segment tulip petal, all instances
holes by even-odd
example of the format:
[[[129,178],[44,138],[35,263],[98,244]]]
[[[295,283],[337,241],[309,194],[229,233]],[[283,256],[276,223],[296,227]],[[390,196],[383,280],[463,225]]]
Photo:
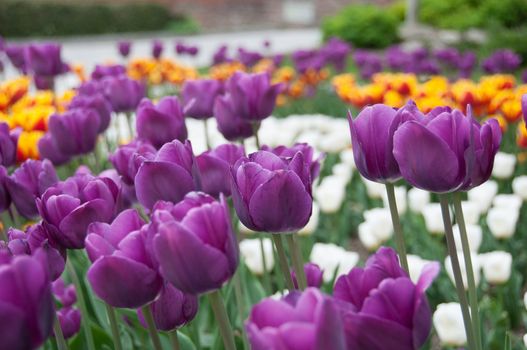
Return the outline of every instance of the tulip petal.
[[[113,256],[103,256],[94,263],[87,272],[87,278],[91,285],[96,295],[110,305],[115,307],[132,308],[138,308],[154,300],[162,286],[162,280],[156,272],[145,265],[130,259]]]
[[[298,230],[306,225],[311,215],[312,207],[312,198],[306,190],[304,185],[296,173],[289,171],[279,171],[274,173],[270,179],[256,189],[249,203],[249,212],[254,223],[259,227],[264,227],[269,232],[292,232]]]
[[[163,276],[177,288],[184,292],[192,294],[199,294],[204,293],[210,290],[220,288],[222,285],[231,275],[227,258],[221,251],[205,244],[196,236],[188,231],[183,226],[176,222],[172,221],[161,225],[159,228],[159,233],[154,239],[154,249],[157,259],[160,264],[160,270]]]
[[[402,175],[409,183],[416,187],[430,191],[439,193],[452,191],[460,186],[459,174],[460,170],[457,157],[444,140],[434,134],[425,127],[417,122],[409,121],[401,126],[395,133],[394,138],[394,156],[398,163]]]
[[[188,172],[179,165],[165,162],[145,161],[141,166],[135,178],[136,190],[136,194],[139,202],[147,208],[151,209],[158,200],[164,200],[176,203],[180,201],[186,194],[194,189],[194,181]]]

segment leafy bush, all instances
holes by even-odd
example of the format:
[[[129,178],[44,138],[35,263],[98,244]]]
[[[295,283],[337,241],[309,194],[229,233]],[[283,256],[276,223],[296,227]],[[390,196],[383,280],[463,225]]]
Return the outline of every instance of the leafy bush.
[[[163,6],[152,4],[134,4],[122,5],[84,4],[34,3],[27,1],[7,0],[9,1],[0,1],[0,35],[8,37],[48,36],[74,35],[164,30],[173,22],[189,22],[184,16],[172,16]]]
[[[336,15],[324,19],[322,26],[323,33],[325,38],[335,36],[352,43],[355,47],[370,48],[384,48],[398,41],[397,27],[398,29],[399,19],[391,12],[373,5],[351,5],[346,7]]]
[[[522,62],[524,66],[527,62],[527,40],[524,38],[527,38],[527,25],[513,29],[489,30],[490,37],[483,49],[484,52],[489,53],[501,48],[505,48],[510,49],[514,51],[522,57]]]
[[[463,30],[473,27],[486,27],[490,24],[496,25],[507,28],[519,27],[527,21],[527,1],[523,0],[420,0],[419,17],[422,22],[428,24],[441,28]]]

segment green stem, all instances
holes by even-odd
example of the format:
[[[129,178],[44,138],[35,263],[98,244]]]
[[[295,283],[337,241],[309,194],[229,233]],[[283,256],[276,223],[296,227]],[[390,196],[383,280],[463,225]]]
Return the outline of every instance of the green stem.
[[[169,337],[172,345],[172,349],[175,350],[180,350],[180,346],[177,333],[177,329],[173,329],[175,330],[169,332]]]
[[[240,275],[240,271],[239,269],[233,277],[235,297],[236,302],[238,311],[238,315],[240,319],[242,337],[243,341],[243,345],[244,349],[249,349],[248,345],[246,335],[244,328],[245,302],[244,304],[243,292]]]
[[[158,332],[157,331],[154,321],[151,309],[151,303],[143,307],[142,308],[143,315],[147,324],[148,332],[149,334],[155,350],[162,350],[162,347]]]
[[[59,350],[67,350],[68,348],[67,344],[64,338],[64,337],[60,324],[59,320],[57,316],[56,315],[53,324],[53,329],[58,349]]]
[[[208,124],[207,119],[205,119],[203,120],[204,132],[205,138],[207,150],[210,150],[211,148],[210,140],[208,130]]]
[[[478,305],[478,300],[477,289],[474,276],[471,255],[464,216],[461,201],[461,194],[457,192],[453,194],[453,201],[456,219],[459,227],[460,235],[467,275],[470,307],[471,310],[472,324],[477,347],[476,349],[482,350],[481,332],[480,325],[480,319]]]
[[[68,258],[66,263],[70,277],[75,287],[77,296],[77,303],[79,306],[81,312],[82,318],[81,322],[86,340],[88,350],[95,350],[95,346],[92,331],[89,322],[90,318],[88,312],[82,286],[76,272],[75,268],[72,263],[71,254],[69,254]]]
[[[224,345],[226,350],[236,350],[233,333],[224,303],[219,290],[216,290],[208,294],[210,303],[218,323],[220,332],[223,339]]]
[[[469,349],[476,349],[472,325],[467,298],[464,288],[460,266],[457,252],[454,239],[448,203],[448,196],[445,194],[439,194],[441,208],[448,250],[454,275],[455,284],[461,308],[465,330],[467,336],[468,346]]]
[[[397,208],[397,205],[395,196],[394,185],[391,183],[386,183],[385,185],[386,189],[390,212],[391,213],[392,223],[394,230],[394,234],[395,242],[401,265],[405,271],[409,274],[409,269],[408,265],[406,249],[404,236]]]
[[[293,234],[286,234],[286,239],[288,243],[289,248],[292,254],[292,259],[298,285],[300,290],[305,290],[307,287],[307,283],[304,269],[303,265],[303,261],[300,250],[298,242],[296,238],[296,234],[292,233]]]
[[[266,256],[265,254],[264,245],[263,234],[259,234],[259,240],[261,255],[263,270],[263,281],[266,292],[270,292],[271,291],[271,287],[270,283],[269,274]]]
[[[255,137],[256,146],[259,151],[261,147],[261,146],[258,134],[258,132],[260,125],[259,123],[253,123],[253,133]]]
[[[113,337],[114,349],[117,350],[122,350],[122,347],[120,335],[115,311],[113,307],[105,303],[107,314],[111,328],[112,335]]]
[[[295,289],[291,277],[288,264],[287,259],[283,245],[281,234],[271,234],[274,243],[278,254],[278,260],[285,282],[287,289],[291,291]]]
[[[132,113],[130,112],[128,112],[124,115],[126,115],[126,120],[128,125],[130,137],[129,141],[131,141],[134,137],[134,129],[132,121]]]

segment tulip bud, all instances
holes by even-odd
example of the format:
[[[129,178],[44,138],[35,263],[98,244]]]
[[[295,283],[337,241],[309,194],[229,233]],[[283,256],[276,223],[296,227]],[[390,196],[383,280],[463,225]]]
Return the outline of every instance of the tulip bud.
[[[314,243],[310,256],[310,261],[319,266],[323,273],[323,278],[325,282],[331,282],[335,276],[337,277],[346,273],[358,263],[359,259],[359,255],[355,252],[347,251],[341,247],[333,244],[319,243]]]
[[[335,213],[340,209],[345,198],[346,192],[346,182],[340,177],[334,175],[330,175],[323,178],[321,182],[315,190],[314,195],[319,205],[322,212],[328,214]]]
[[[441,343],[447,346],[461,346],[465,345],[467,341],[460,304],[452,302],[453,303],[443,303],[438,305],[436,310],[433,315],[433,323]]]
[[[444,225],[442,219],[441,208],[439,203],[429,203],[423,208],[422,213],[424,217],[426,229],[432,234],[438,234],[443,235],[445,231],[444,230]]]
[[[521,176],[515,177],[512,182],[512,187],[514,194],[515,194],[522,198],[524,201],[527,200],[527,178],[526,174]]]
[[[517,224],[519,217],[519,210],[511,210],[510,208],[494,207],[489,210],[486,220],[487,220],[487,225],[493,236],[499,239],[510,238],[515,233]]]
[[[495,251],[487,253],[481,254],[480,253],[479,258],[482,263],[484,278],[491,284],[502,284],[506,283],[509,279],[511,275],[512,260],[512,256],[510,253],[502,251]]]
[[[416,188],[411,188],[408,192],[408,199],[410,208],[412,212],[417,213],[422,213],[423,209],[430,201],[430,192],[426,191]]]
[[[479,205],[480,213],[486,213],[489,209],[492,203],[492,202],[498,191],[498,184],[494,181],[491,180],[486,182],[481,185],[470,190],[467,193],[469,201],[473,202]]]
[[[506,179],[510,178],[513,174],[516,163],[516,156],[512,154],[508,154],[503,152],[498,152],[496,155],[492,172],[492,176],[499,179]]]
[[[478,250],[482,242],[482,230],[481,226],[477,225],[470,224],[466,224],[467,237],[470,251],[477,253]],[[457,223],[453,228],[454,239],[457,251],[462,251],[462,245],[460,231],[459,226]]]

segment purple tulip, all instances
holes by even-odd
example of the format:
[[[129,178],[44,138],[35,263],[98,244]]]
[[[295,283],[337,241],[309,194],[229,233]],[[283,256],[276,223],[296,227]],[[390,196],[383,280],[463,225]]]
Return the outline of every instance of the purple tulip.
[[[50,160],[54,165],[61,165],[66,163],[70,161],[72,155],[67,155],[61,152],[55,140],[52,135],[48,131],[38,142],[38,148],[41,158]]]
[[[99,124],[98,133],[103,133],[108,127],[110,123],[111,119],[112,107],[108,100],[100,93],[96,93],[91,95],[83,95],[81,94],[77,95],[73,98],[68,106],[68,109],[91,109],[95,110],[98,114],[99,118]]]
[[[251,67],[253,66],[260,61],[263,57],[263,55],[258,52],[254,51],[250,51],[243,48],[238,48],[238,56],[237,58],[241,63],[247,67]]]
[[[18,138],[16,133],[10,131],[8,124],[4,122],[0,122],[0,165],[7,167],[14,165],[16,161],[17,148]]]
[[[458,110],[452,111],[448,108],[439,108],[429,113],[426,118],[409,121],[401,125],[394,135],[393,142],[393,154],[399,166],[403,178],[414,186],[432,192],[440,193],[458,191],[464,191],[477,186],[488,180],[491,174],[495,155],[498,151],[501,139],[501,131],[497,121],[493,118],[482,125],[473,119],[469,108],[467,117]]]
[[[373,350],[390,349],[398,350],[419,349],[427,339],[431,328],[431,312],[426,296],[425,291],[439,273],[440,265],[436,262],[426,265],[416,285],[413,283],[404,270],[400,267],[396,253],[392,248],[381,247],[378,252],[369,258],[364,268],[355,267],[346,275],[339,277],[334,288],[334,297],[342,302],[338,304],[342,316],[346,334],[348,349],[369,349]]]
[[[164,47],[162,41],[158,40],[153,40],[152,45],[152,55],[155,59],[159,59],[161,57]]]
[[[354,158],[357,168],[362,176],[372,181],[385,183],[397,181],[401,176],[399,167],[392,153],[393,147],[393,137],[394,133],[401,123],[407,120],[419,117],[420,113],[413,102],[409,102],[405,107],[397,111],[390,107],[380,104],[375,105],[364,108],[359,114],[356,119],[352,119],[350,114],[349,120]]]
[[[9,44],[5,46],[5,52],[8,58],[12,65],[22,73],[26,75],[27,69],[27,65],[25,52],[26,50],[26,46],[13,44]]]
[[[521,57],[513,51],[506,49],[494,51],[490,56],[483,61],[482,66],[485,71],[489,74],[494,74],[512,72],[516,70],[520,66],[521,62]]]
[[[158,298],[151,304],[152,312],[156,329],[164,331],[170,331],[181,327],[190,322],[196,316],[198,309],[198,298],[194,295],[184,293],[165,281]],[[141,309],[139,309],[137,314],[142,325],[146,328],[146,323]]]
[[[2,286],[0,294],[0,317],[5,321],[0,328],[1,349],[35,349],[42,345],[51,334],[54,317],[54,308],[50,282],[46,273],[40,263],[33,257],[24,255],[11,257],[7,252],[0,252],[0,285]]]
[[[311,178],[312,183],[318,176],[320,172],[320,163],[322,159],[323,155],[320,156],[316,159],[314,159],[314,150],[311,146],[306,143],[297,143],[291,147],[282,146],[278,146],[274,148],[271,148],[266,145],[262,146],[262,150],[271,152],[275,154],[280,157],[291,158],[298,152],[302,153],[305,161],[309,166]]]
[[[242,118],[235,109],[231,95],[228,94],[223,96],[218,96],[215,101],[214,106],[213,113],[216,119],[218,129],[225,138],[230,141],[242,140],[253,135],[254,132],[253,127],[250,121]]]
[[[117,149],[109,158],[114,167],[122,178],[123,182],[128,185],[133,185],[135,177],[141,164],[146,160],[154,160],[156,153],[156,148],[149,143],[139,140],[134,140],[127,144],[119,146]]]
[[[65,339],[69,339],[75,335],[80,331],[81,321],[81,314],[79,310],[71,307],[66,307],[57,311],[56,315],[59,321],[62,332]]]
[[[99,114],[95,109],[89,108],[79,108],[66,111],[61,115],[55,114],[50,117],[49,122],[49,139],[42,138],[39,142],[39,150],[43,158],[49,158],[52,162],[55,160],[67,160],[69,157],[88,153],[94,150],[101,121]],[[54,163],[59,164],[62,162]]]
[[[98,222],[92,223],[88,228],[89,233],[86,239],[86,248],[90,259],[93,263],[87,273],[87,277],[96,295],[110,305],[115,307],[138,308],[153,301],[157,296],[162,286],[162,279],[157,270],[158,266],[147,247],[150,239],[148,230],[143,228],[144,222],[135,210],[126,210],[117,216],[111,225]]]
[[[41,43],[28,45],[25,52],[26,58],[26,62],[30,70],[37,76],[54,77],[67,72],[70,68],[61,60],[61,45],[53,43]]]
[[[229,93],[234,113],[241,118],[253,122],[258,122],[270,116],[275,106],[278,94],[282,91],[283,84],[271,84],[270,74],[266,73],[249,74],[241,72],[237,72],[227,81],[226,88],[226,92]]]
[[[93,222],[110,222],[120,208],[120,196],[118,186],[111,180],[107,178],[97,178],[88,174],[78,174],[47,189],[41,197],[36,199],[37,208],[43,220],[43,224],[52,240],[62,247],[70,249],[83,249],[88,225]]]
[[[212,196],[218,198],[221,192],[226,196],[231,196],[231,190],[230,169],[236,161],[245,155],[243,146],[240,146],[232,144],[223,144],[211,150],[207,151],[195,158],[201,175],[202,190]]]
[[[35,75],[34,74],[33,79],[35,86],[38,90],[54,90],[54,77],[52,77]]]
[[[521,74],[521,80],[523,84],[527,84],[527,69],[524,69]]]
[[[145,140],[149,142],[158,149],[166,143],[176,139],[183,142],[187,137],[187,131],[182,108],[177,97],[167,96],[159,100],[158,104],[154,105],[149,99],[143,99],[139,105],[137,112],[136,128],[139,139]]]
[[[267,298],[253,306],[249,318],[246,322],[246,328],[251,349],[256,350],[276,349],[291,350],[301,349],[306,350],[342,350],[347,349],[341,317],[331,298],[322,294],[318,289],[309,288],[302,292],[294,292],[279,300]]]
[[[239,260],[239,255],[237,243],[233,230],[228,207],[223,197],[218,201],[204,193],[192,192],[176,205],[168,202],[158,202],[154,208],[152,215],[152,224],[156,234],[153,241],[155,254],[159,263],[161,274],[177,288],[183,292],[193,294],[199,294],[218,289],[235,273]]]
[[[126,74],[126,67],[122,65],[118,64],[114,65],[96,65],[90,77],[94,80],[100,80],[106,77],[118,77]]]
[[[306,278],[308,287],[321,288],[323,281],[323,272],[317,264],[311,263],[305,263],[304,266],[304,271]],[[296,289],[299,289],[295,271],[291,269],[291,276],[294,285]]]
[[[226,45],[222,45],[214,52],[213,57],[213,65],[215,65],[231,61],[231,60],[228,56],[228,48]]]
[[[115,169],[107,169],[98,174],[98,178],[107,178],[113,181],[117,186],[119,190],[120,196],[120,209],[118,210],[123,210],[131,207],[137,200],[135,193],[135,186],[124,183],[122,178]]]
[[[329,62],[334,66],[336,71],[341,72],[345,70],[348,56],[351,51],[351,46],[346,42],[339,39],[335,37],[331,37],[327,42],[320,50],[319,54],[324,57],[324,61]]]
[[[223,87],[220,81],[213,79],[201,79],[197,80],[187,80],[184,84],[182,90],[182,97],[184,108],[184,114],[189,117],[197,119],[207,119],[213,116],[214,114],[213,108],[216,97],[222,93]]]
[[[61,303],[62,307],[69,307],[73,305],[77,300],[77,296],[74,284],[65,285],[64,279],[60,278],[52,283],[52,291],[56,299]]]
[[[35,217],[38,213],[35,203],[35,198],[39,197],[44,193],[46,189],[55,184],[59,181],[57,175],[53,166],[49,160],[40,161],[31,159],[24,162],[21,166],[16,169],[10,177],[6,178],[6,187],[10,194],[17,211],[23,216],[27,218]]]
[[[131,45],[133,44],[129,41],[119,41],[117,45],[119,54],[124,58],[126,58],[129,56],[131,49]]]
[[[234,206],[241,222],[247,227],[255,231],[278,233],[293,232],[303,228],[307,223],[311,215],[312,206],[311,181],[309,167],[302,152],[298,152],[292,157],[280,157],[270,152],[264,151],[259,151],[237,161],[232,170],[232,194]]]
[[[318,71],[318,70],[322,69],[325,64],[325,57],[319,54],[319,50],[297,50],[290,56],[297,71],[304,73],[308,70],[314,70]]]
[[[106,97],[111,103],[113,111],[118,112],[129,112],[136,109],[140,102],[146,95],[146,90],[145,85],[140,82],[129,78],[123,75],[116,77],[107,77],[102,80],[102,88]]]
[[[162,200],[171,201],[175,203],[179,202],[187,193],[201,187],[200,183],[198,170],[190,142],[186,140],[185,145],[176,139],[160,148],[153,160],[144,160],[140,167],[135,178],[136,193],[138,201],[146,208],[152,208],[158,200]],[[173,179],[177,179],[176,183]]]

